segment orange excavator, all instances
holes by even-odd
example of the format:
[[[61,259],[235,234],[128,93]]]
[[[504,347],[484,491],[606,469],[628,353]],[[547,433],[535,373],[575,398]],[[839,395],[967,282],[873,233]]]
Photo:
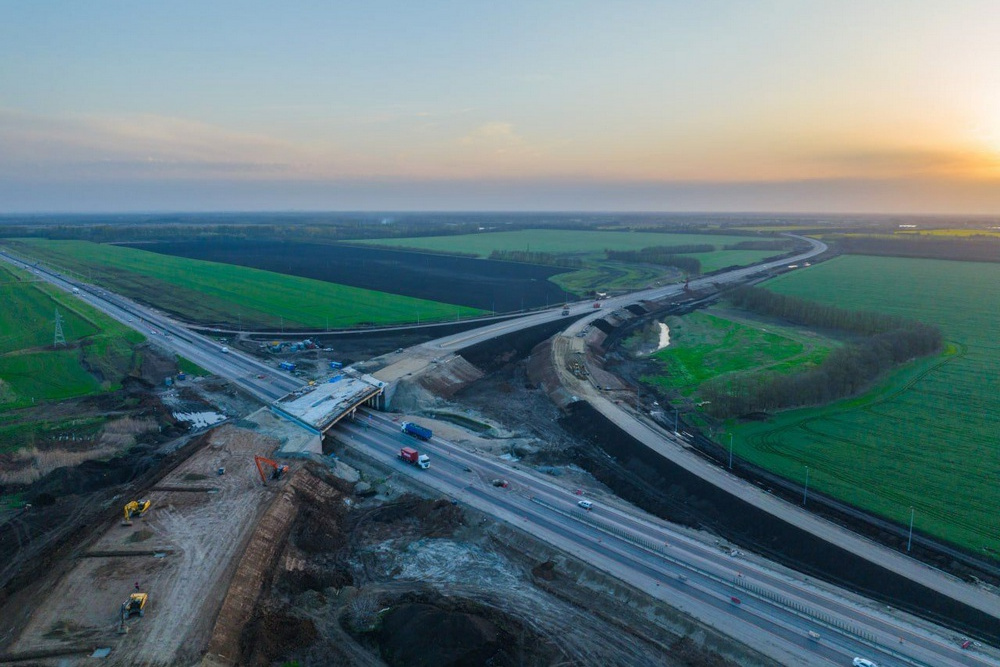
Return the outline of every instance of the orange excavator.
[[[281,479],[288,470],[288,465],[279,464],[275,461],[255,454],[254,460],[262,481],[266,486],[268,478],[276,481]],[[265,474],[265,467],[271,468],[270,474]]]

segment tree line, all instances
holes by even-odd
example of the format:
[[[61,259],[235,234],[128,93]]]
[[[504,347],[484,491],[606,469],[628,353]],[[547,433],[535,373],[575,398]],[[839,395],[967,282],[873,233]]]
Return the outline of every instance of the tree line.
[[[584,265],[581,260],[574,258],[561,257],[552,253],[514,250],[493,250],[488,258],[492,260],[517,262],[560,267],[571,268],[578,268]]]
[[[844,236],[833,239],[840,250],[848,254],[891,256],[915,258],[931,258],[964,261],[1000,262],[1000,237],[982,234],[963,237],[953,236],[930,236],[908,235],[904,237],[897,235],[875,236]]]
[[[709,401],[706,410],[715,418],[728,418],[749,414],[825,403],[858,394],[887,372],[913,359],[937,353],[943,346],[943,334],[937,327],[911,320],[867,311],[852,311],[776,294],[759,288],[745,287],[734,291],[731,303],[756,313],[786,319],[797,324],[838,330],[866,337],[834,350],[817,366],[797,373],[785,374],[769,371],[728,374],[706,382],[698,390],[704,400]]]
[[[689,245],[659,246],[648,247],[638,250],[614,250],[606,249],[605,254],[608,260],[619,261],[627,263],[641,263],[675,267],[689,274],[701,274],[701,261],[693,257],[684,257],[680,253],[691,253],[710,252],[714,251],[714,246],[710,244],[691,244]]]
[[[786,240],[751,240],[749,241],[743,241],[732,244],[728,244],[723,247],[727,250],[747,250],[770,251],[781,251],[793,249],[797,245],[794,241]]]

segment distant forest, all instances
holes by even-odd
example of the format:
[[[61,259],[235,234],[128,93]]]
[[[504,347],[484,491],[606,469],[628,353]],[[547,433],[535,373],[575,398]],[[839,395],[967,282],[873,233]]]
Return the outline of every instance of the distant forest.
[[[769,371],[726,375],[707,381],[699,390],[713,417],[730,418],[755,413],[826,403],[860,393],[886,372],[913,359],[940,352],[943,342],[942,332],[936,327],[914,321],[870,311],[852,311],[779,294],[761,288],[740,287],[726,297],[736,307],[756,313],[785,320],[798,325],[855,334],[864,337],[832,351],[820,365],[797,373],[783,374]]]
[[[960,261],[1000,262],[1000,237],[988,235],[954,236],[897,235],[887,236],[844,236],[831,238],[844,253],[853,254],[955,260]]]
[[[701,263],[697,258],[680,256],[684,253],[701,253],[714,251],[715,247],[710,244],[692,244],[690,245],[656,246],[644,248],[637,251],[627,250],[622,251],[612,250],[604,250],[608,260],[619,261],[627,263],[640,263],[674,267],[690,274],[701,274]]]

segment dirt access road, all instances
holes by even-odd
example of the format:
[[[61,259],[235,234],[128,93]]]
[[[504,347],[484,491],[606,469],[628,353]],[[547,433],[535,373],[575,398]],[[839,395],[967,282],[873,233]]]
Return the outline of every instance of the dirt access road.
[[[8,651],[8,656],[63,653],[62,657],[33,660],[32,664],[70,666],[89,662],[85,656],[96,647],[111,647],[107,665],[167,665],[196,663],[205,647],[239,559],[259,519],[278,494],[278,486],[262,486],[253,458],[255,454],[270,455],[279,442],[253,431],[226,425],[215,431],[207,445],[161,481],[149,494],[152,505],[146,517],[128,528],[112,523],[47,598],[38,601],[30,622]],[[136,587],[150,595],[144,617],[130,619],[128,634],[118,635],[120,605]],[[215,472],[222,466],[227,471],[220,477]]]

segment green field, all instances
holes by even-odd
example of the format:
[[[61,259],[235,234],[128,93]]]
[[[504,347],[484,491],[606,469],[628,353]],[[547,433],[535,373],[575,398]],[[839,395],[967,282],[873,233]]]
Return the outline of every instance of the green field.
[[[21,239],[7,242],[12,249],[131,297],[148,302],[192,321],[208,324],[237,323],[244,328],[287,329],[316,329],[350,327],[363,324],[380,325],[465,318],[483,314],[481,310],[406,297],[238,266],[159,254],[126,247],[77,241],[51,241],[36,239]]]
[[[357,243],[428,250],[468,253],[487,258],[493,250],[544,252],[558,255],[571,254],[577,255],[603,253],[605,249],[620,250],[639,250],[645,247],[702,244],[713,244],[718,250],[725,245],[746,241],[752,237],[738,236],[683,234],[536,229],[507,232],[491,232],[464,235],[370,240]],[[738,252],[760,252],[756,251],[733,251]]]
[[[703,274],[728,266],[752,264],[779,253],[774,251],[724,250],[725,245],[746,241],[751,237],[711,235],[537,229],[450,236],[368,240],[359,243],[418,250],[469,253],[485,259],[494,251],[529,251],[576,257],[584,262],[584,268],[551,277],[552,281],[568,292],[580,294],[593,289],[609,290],[632,289],[649,285],[674,271],[667,269],[633,266],[605,260],[604,250],[640,250],[647,247],[701,244],[711,244],[716,247],[716,252],[684,254],[700,260]]]
[[[108,318],[74,297],[45,283],[34,281],[29,273],[3,265],[0,269],[0,329],[0,410],[29,406],[44,401],[60,400],[117,388],[120,380],[133,365],[132,347],[144,339],[141,335]],[[67,347],[53,348],[54,320],[57,308],[62,316]]]
[[[783,372],[800,369],[820,363],[835,343],[809,332],[770,324],[764,325],[742,320],[731,313],[722,314],[715,311],[699,311],[680,317],[668,317],[665,322],[670,330],[670,345],[652,355],[663,365],[663,373],[654,377],[646,377],[643,381],[689,397],[695,395],[698,387],[705,381],[728,373],[764,370]]]
[[[949,343],[944,355],[919,361],[901,369],[867,395],[819,408],[787,411],[764,423],[734,425],[736,454],[795,480],[803,480],[808,465],[810,489],[821,490],[904,524],[909,521],[911,505],[915,510],[914,528],[977,551],[1000,558],[1000,442],[1000,343],[1000,266],[995,264],[873,257],[847,256],[781,277],[765,284],[774,291],[854,309],[870,309],[940,325]]]

